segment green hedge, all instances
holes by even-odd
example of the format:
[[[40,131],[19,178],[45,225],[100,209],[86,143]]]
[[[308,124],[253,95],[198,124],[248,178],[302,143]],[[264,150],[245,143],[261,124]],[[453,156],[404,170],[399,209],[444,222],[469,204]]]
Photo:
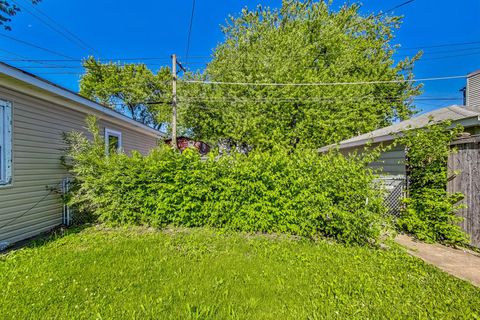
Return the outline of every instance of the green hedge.
[[[250,232],[282,232],[311,237],[321,235],[334,238],[342,242],[363,244],[376,242],[387,225],[383,203],[382,191],[373,185],[374,173],[365,167],[365,162],[357,157],[346,158],[336,153],[321,155],[312,151],[302,151],[288,154],[284,151],[258,152],[254,151],[246,155],[236,153],[222,156],[212,153],[208,159],[203,159],[194,151],[188,150],[181,154],[167,147],[160,147],[147,156],[143,156],[136,152],[129,156],[121,153],[105,157],[103,140],[98,136],[95,125],[91,125],[95,138],[93,143],[78,133],[69,134],[66,139],[69,146],[66,159],[73,174],[76,178],[76,184],[68,200],[80,210],[94,212],[100,221],[116,225],[145,225],[160,227],[170,224],[180,226],[210,226]]]

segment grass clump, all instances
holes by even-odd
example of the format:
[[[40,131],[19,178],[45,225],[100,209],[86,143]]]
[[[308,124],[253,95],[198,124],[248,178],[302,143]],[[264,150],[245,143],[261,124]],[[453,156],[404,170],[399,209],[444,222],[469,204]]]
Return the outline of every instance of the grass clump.
[[[140,229],[118,229],[104,230],[89,228],[78,233],[3,256],[0,260],[0,313],[4,319],[40,318],[45,319],[122,319],[126,318],[195,319],[392,319],[404,318],[459,319],[474,319],[480,315],[480,290],[467,283],[456,279],[406,254],[398,249],[382,250],[281,236],[248,235],[228,232],[222,234],[205,228],[175,229],[162,232]]]

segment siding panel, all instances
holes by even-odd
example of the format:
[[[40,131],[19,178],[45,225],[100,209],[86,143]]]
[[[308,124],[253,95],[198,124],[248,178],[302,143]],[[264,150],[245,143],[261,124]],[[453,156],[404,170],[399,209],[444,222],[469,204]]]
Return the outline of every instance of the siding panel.
[[[480,73],[475,73],[467,78],[467,104],[469,107],[476,108],[480,108]]]
[[[388,151],[381,154],[378,160],[369,164],[370,168],[382,170],[382,175],[391,175],[395,176],[400,175],[406,176],[405,159],[405,153],[404,146],[398,145]],[[360,153],[363,151],[361,148],[347,148],[340,151],[344,154],[350,154],[355,152]],[[371,146],[374,148],[380,145],[376,144]]]
[[[399,145],[386,152],[382,153],[379,159],[375,162],[369,165],[372,166],[370,167],[383,169],[383,173],[387,175],[406,175],[405,160],[405,152],[403,146]]]
[[[47,187],[56,188],[67,174],[66,170],[62,167],[60,159],[65,148],[62,136],[64,132],[75,131],[85,132],[85,119],[87,114],[31,96],[5,88],[0,85],[0,98],[11,101],[13,105],[13,184],[6,187],[0,187],[0,242],[15,242],[35,235],[48,230],[62,223],[62,205],[60,195],[54,191],[43,199],[48,192]],[[145,155],[157,145],[157,139],[150,135],[139,132],[128,127],[111,123],[106,119],[99,119],[100,134],[107,128],[122,132],[123,148],[127,154],[136,149]]]

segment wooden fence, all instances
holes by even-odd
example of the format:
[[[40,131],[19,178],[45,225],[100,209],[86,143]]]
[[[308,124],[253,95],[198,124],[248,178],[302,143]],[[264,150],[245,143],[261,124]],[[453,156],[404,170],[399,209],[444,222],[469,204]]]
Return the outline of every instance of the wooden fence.
[[[462,228],[470,235],[471,245],[475,246],[480,248],[480,136],[472,136],[465,138],[459,139],[452,143],[452,146],[456,148],[458,152],[451,155],[448,161],[448,167],[451,172],[459,172],[456,177],[449,181],[447,188],[449,192],[462,192],[465,196],[463,203],[467,206],[458,213],[464,219],[461,223]]]

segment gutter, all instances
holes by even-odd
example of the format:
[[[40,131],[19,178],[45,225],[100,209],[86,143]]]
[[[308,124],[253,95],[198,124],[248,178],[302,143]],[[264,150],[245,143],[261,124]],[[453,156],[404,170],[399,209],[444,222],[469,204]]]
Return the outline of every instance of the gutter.
[[[115,119],[118,120],[119,124],[124,126],[128,124],[138,129],[143,132],[158,138],[165,138],[164,134],[158,131],[132,119],[100,104],[84,97],[74,92],[35,75],[1,62],[0,63],[0,73],[12,78],[48,92],[55,95],[73,102],[77,103]]]
[[[377,137],[367,138],[360,140],[351,142],[332,144],[318,149],[318,153],[323,153],[327,152],[332,149],[337,148],[340,150],[348,148],[363,146],[369,143],[373,143],[388,142],[395,140],[397,136],[402,134],[402,130],[395,135],[391,134],[379,136]],[[453,121],[451,128],[459,124],[465,128],[472,127],[480,125],[480,115],[476,116],[473,116]]]

